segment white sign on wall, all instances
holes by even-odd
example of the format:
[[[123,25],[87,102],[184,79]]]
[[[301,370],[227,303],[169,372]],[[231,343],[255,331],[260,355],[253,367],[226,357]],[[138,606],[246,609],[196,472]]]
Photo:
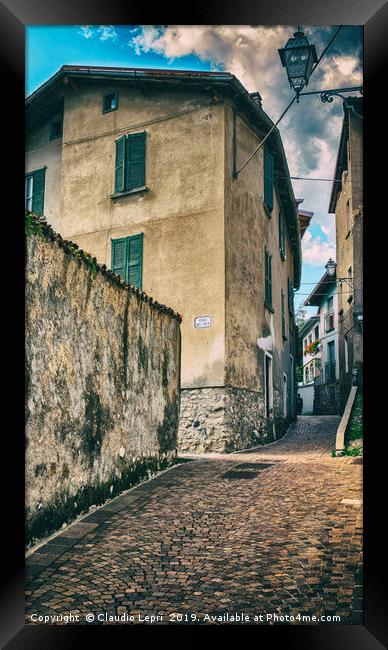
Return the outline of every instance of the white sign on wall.
[[[207,328],[211,326],[211,317],[209,316],[200,316],[195,318],[194,323],[194,327],[197,328]]]

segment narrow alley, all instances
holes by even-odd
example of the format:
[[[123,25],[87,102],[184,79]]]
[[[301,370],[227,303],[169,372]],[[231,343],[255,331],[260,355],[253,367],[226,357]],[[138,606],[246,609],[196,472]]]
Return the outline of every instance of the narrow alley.
[[[293,424],[284,438],[268,446],[229,455],[200,456],[195,461],[178,464],[148,482],[141,484],[67,528],[27,557],[26,614],[28,623],[41,622],[37,617],[73,614],[80,623],[109,624],[126,615],[134,622],[221,624],[236,613],[248,616],[244,622],[253,623],[255,615],[264,615],[261,624],[282,623],[266,615],[318,617],[307,622],[331,621],[320,617],[341,616],[340,623],[362,623],[361,562],[362,538],[362,465],[359,458],[331,456],[340,417],[334,416],[302,416]],[[305,622],[298,617],[292,623]],[[50,622],[62,624],[54,617]]]

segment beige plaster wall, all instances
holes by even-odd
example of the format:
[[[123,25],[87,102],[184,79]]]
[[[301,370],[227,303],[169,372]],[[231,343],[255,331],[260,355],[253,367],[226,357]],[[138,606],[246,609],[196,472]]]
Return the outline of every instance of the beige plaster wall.
[[[49,140],[49,121],[46,125],[34,134],[28,136],[26,143],[26,147],[25,168],[26,174],[42,168],[46,166],[45,182],[44,213],[48,221],[56,231],[60,224],[60,199],[61,177],[62,143],[62,137],[54,140]],[[61,115],[57,115],[53,120],[60,119]]]
[[[99,263],[111,264],[111,239],[144,232],[143,267],[143,290],[183,315],[182,330],[182,387],[222,385],[224,380],[224,200],[223,185],[224,155],[224,104],[198,108],[209,103],[209,97],[185,92],[154,92],[145,97],[137,89],[119,88],[119,109],[102,115],[101,106],[102,95],[110,86],[83,87],[79,94],[70,94],[65,97],[61,200],[61,234],[97,257]],[[123,133],[137,132],[145,129],[147,134],[146,155],[146,184],[149,191],[116,199],[108,198],[114,187],[115,140]],[[194,317],[210,314],[212,321],[211,328],[194,329]],[[175,112],[190,111],[178,117]]]
[[[279,248],[279,202],[275,191],[274,206],[270,219],[263,203],[264,192],[263,175],[263,149],[261,149],[236,179],[232,179],[232,109],[227,106],[225,124],[225,151],[226,289],[226,382],[234,386],[250,388],[264,393],[264,355],[265,349],[273,355],[273,365],[274,388],[280,400],[284,371],[288,376],[288,387],[290,391],[290,345],[287,278],[293,278],[292,254],[288,240],[285,262],[281,258]],[[237,115],[236,129],[237,133],[237,169],[244,163],[260,142],[259,136]],[[273,313],[264,306],[264,250],[265,244],[272,255]],[[281,287],[284,291],[287,341],[283,341],[281,326]]]
[[[358,304],[362,304],[362,222],[363,195],[362,184],[362,125],[360,119],[352,115],[350,110],[349,119],[348,164],[348,170],[343,175],[342,189],[338,197],[336,211],[337,277],[348,277],[348,270],[351,266],[354,279],[354,287]],[[346,282],[339,287],[339,310],[343,310],[344,317],[348,311],[353,309],[354,303],[354,294],[352,302],[348,302],[349,297],[354,293]],[[347,210],[348,201],[350,202]]]
[[[349,110],[349,134],[347,151],[348,159],[347,163],[348,169],[343,175],[342,188],[337,200],[336,217],[337,278],[347,278],[349,274],[349,268],[352,267],[353,286],[346,282],[337,285],[338,292],[339,324],[339,365],[342,393],[341,401],[343,409],[353,380],[352,369],[362,367],[363,359],[363,333],[362,322],[358,318],[363,309],[363,142],[362,121]],[[348,340],[348,372],[346,372],[344,336]],[[349,200],[349,208],[346,207]]]

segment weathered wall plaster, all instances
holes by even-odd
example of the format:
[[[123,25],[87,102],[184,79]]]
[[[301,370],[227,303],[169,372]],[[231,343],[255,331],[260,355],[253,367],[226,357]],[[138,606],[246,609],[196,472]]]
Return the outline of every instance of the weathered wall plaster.
[[[55,522],[59,525],[92,504],[118,493],[149,473],[172,462],[176,454],[180,379],[180,319],[170,310],[151,303],[146,295],[125,287],[107,270],[94,272],[81,258],[72,257],[57,241],[50,241],[38,235],[28,235],[27,240],[26,306],[26,498],[28,538],[45,535]]]

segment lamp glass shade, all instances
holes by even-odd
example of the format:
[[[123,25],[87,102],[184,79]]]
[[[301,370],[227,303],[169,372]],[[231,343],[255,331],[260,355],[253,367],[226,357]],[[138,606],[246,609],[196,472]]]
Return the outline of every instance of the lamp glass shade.
[[[333,276],[335,272],[337,264],[330,258],[325,266],[325,268],[327,272],[330,276]]]
[[[315,45],[310,44],[308,39],[301,30],[295,33],[293,38],[290,38],[284,47],[278,50],[282,64],[286,69],[289,82],[291,86],[296,92],[300,92],[303,87],[308,85],[313,66],[318,60],[316,52]]]

